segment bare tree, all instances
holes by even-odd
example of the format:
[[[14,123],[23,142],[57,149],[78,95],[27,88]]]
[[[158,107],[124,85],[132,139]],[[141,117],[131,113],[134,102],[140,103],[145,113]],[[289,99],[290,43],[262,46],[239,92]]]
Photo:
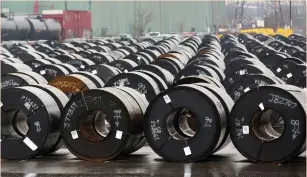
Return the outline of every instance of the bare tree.
[[[253,18],[247,14],[249,14],[248,10],[246,13],[246,9],[248,9],[248,8],[251,3],[250,1],[242,0],[240,4],[238,3],[241,1],[237,0],[236,4],[235,13],[235,23],[237,24],[238,22],[242,24],[244,21],[244,20],[248,21],[249,20]]]
[[[228,22],[231,22],[233,26],[237,26],[239,24],[244,24],[251,21],[255,18],[255,15],[251,15],[250,11],[249,10],[249,6],[256,2],[245,0],[236,0],[236,1],[229,3],[227,7]]]
[[[271,0],[267,0],[266,2],[268,9],[266,9],[266,14],[267,24],[271,27],[276,29],[280,26],[283,27],[287,26],[291,26],[291,19],[296,19],[298,22],[297,18],[300,18],[306,14],[304,11],[304,6],[305,2],[299,1],[287,0],[279,1]],[[303,11],[301,14],[297,15],[298,9],[302,9]],[[292,13],[292,9],[294,10]]]
[[[276,28],[277,29],[280,23],[279,22],[279,14],[277,10],[277,8],[276,1],[272,1],[273,4],[274,2],[274,8],[275,14],[276,22],[278,22]]]
[[[243,21],[244,10],[244,6],[246,3],[247,2],[243,0],[241,3],[241,8],[240,21],[241,25]]]
[[[227,8],[226,11],[227,23],[233,25],[231,26],[235,26],[237,23],[237,14],[239,1],[235,0],[229,0],[226,7]],[[209,27],[208,24],[207,27]],[[206,23],[207,25],[207,22]]]
[[[134,35],[140,36],[144,34],[145,31],[148,24],[154,20],[154,17],[152,12],[142,11],[141,9],[137,9],[135,15],[135,19],[133,25],[132,23],[133,31]]]
[[[277,8],[277,1],[271,0],[267,0],[266,2],[268,9],[266,9],[267,12],[265,18],[265,24],[266,22],[265,26],[271,28],[275,29],[276,30],[280,24],[280,17],[279,19],[280,14]]]

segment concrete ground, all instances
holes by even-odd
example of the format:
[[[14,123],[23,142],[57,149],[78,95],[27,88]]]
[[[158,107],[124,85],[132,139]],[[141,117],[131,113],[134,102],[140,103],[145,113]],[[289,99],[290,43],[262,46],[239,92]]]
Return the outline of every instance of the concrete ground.
[[[2,177],[100,177],[104,176],[111,177],[146,177],[150,176],[157,177],[164,177],[168,176],[175,177],[199,177],[203,176],[210,177],[306,177],[306,158],[305,153],[301,156],[294,159],[286,164],[262,163],[252,163],[248,161],[235,149],[233,145],[229,145],[215,155],[203,162],[192,164],[185,164],[165,162],[151,150],[151,148],[147,146],[128,157],[102,163],[97,163],[80,160],[71,154],[66,149],[62,149],[55,154],[49,157],[42,157],[25,161],[15,161],[1,160]]]

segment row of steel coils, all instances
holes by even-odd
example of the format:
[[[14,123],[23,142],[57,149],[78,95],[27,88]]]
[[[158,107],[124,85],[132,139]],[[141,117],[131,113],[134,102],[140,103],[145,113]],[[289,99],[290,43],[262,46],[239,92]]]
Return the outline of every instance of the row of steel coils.
[[[150,40],[141,42],[133,41],[116,42],[122,46],[104,41],[82,44],[78,43],[64,44],[57,49],[44,46],[50,50],[43,54],[33,47],[16,45],[17,49],[6,51],[7,56],[1,57],[2,67],[2,121],[1,154],[2,158],[19,160],[32,158],[41,155],[47,155],[56,151],[64,144],[71,153],[82,159],[93,161],[106,161],[135,152],[144,146],[147,142],[154,152],[166,160],[176,162],[194,162],[201,161],[220,150],[232,142],[239,152],[248,159],[255,162],[283,162],[301,154],[305,151],[306,86],[280,78],[269,66],[270,55],[285,53],[285,58],[278,61],[288,60],[290,54],[283,51],[276,51],[277,53],[267,53],[259,59],[260,53],[250,51],[248,46],[263,38],[244,35],[237,37],[226,35],[219,39],[212,35],[208,35],[201,39],[197,37],[184,38],[173,37],[158,41]],[[89,56],[95,54],[104,56],[101,63]],[[48,54],[60,53],[58,51],[69,51],[69,53],[56,55],[52,58]],[[29,57],[37,54],[38,59]],[[95,52],[93,48],[104,50]],[[55,62],[51,64],[44,61]]]

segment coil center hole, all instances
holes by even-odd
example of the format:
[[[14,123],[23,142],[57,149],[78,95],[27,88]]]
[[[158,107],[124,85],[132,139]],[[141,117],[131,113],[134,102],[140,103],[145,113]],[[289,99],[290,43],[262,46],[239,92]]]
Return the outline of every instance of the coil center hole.
[[[267,110],[262,111],[255,114],[252,120],[252,130],[255,135],[260,139],[264,141],[269,142],[279,138],[282,134],[284,130],[284,120],[282,116],[276,111],[271,109],[267,109]]]
[[[1,114],[1,119],[2,117],[1,124],[1,134],[7,138],[7,139],[16,140],[24,138],[28,132],[29,131],[28,118],[27,116],[23,111],[14,109],[15,110],[11,110],[4,112],[2,109]]]
[[[179,141],[185,141],[193,137],[194,137],[197,132],[197,126],[199,125],[199,121],[196,118],[196,117],[192,111],[186,108],[179,108],[170,113],[167,119],[167,129],[171,137]]]
[[[90,111],[89,111],[81,118],[79,126],[80,128],[80,132],[83,136],[84,137],[90,141],[96,142],[104,140],[108,135],[110,132],[111,126],[109,122],[108,121],[107,115],[103,112],[98,110],[92,110]]]

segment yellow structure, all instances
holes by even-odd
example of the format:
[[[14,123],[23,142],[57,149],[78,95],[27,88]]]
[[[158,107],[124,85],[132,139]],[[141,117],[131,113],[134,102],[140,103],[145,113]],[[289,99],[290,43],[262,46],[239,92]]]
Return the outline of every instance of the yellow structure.
[[[286,37],[291,36],[289,35],[293,34],[293,30],[291,29],[278,28],[275,32],[272,28],[254,28],[252,29],[246,29],[240,30],[240,33],[255,34],[262,34],[266,35],[273,36],[277,34],[280,34]]]
[[[277,34],[279,34],[283,36],[288,38],[292,33],[293,35],[293,30],[289,28],[288,29],[280,28],[279,28],[275,31],[271,28],[252,28],[250,29],[243,29],[238,33],[244,33],[253,35],[260,34],[271,36],[273,36]],[[219,38],[220,38],[225,34],[230,33],[232,32],[226,31],[224,32],[220,32],[217,34],[215,35]]]
[[[289,37],[292,33],[293,35],[293,30],[292,29],[288,29],[278,28],[276,32],[276,34],[280,34],[286,37]]]

